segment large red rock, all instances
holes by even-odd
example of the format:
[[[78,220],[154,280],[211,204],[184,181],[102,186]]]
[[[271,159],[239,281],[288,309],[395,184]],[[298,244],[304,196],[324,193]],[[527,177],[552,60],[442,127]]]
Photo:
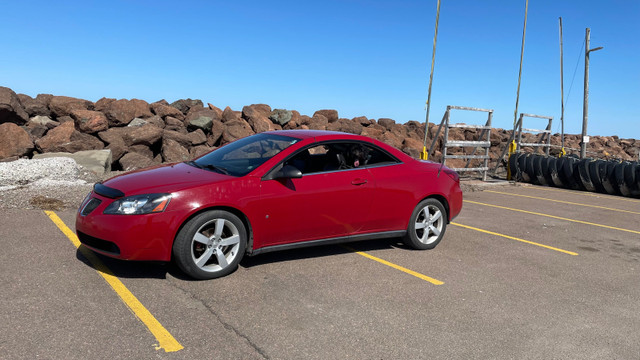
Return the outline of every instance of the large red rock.
[[[402,149],[402,147],[403,139],[396,135],[391,132],[385,132],[382,136],[380,140],[389,145],[394,147],[398,149]]]
[[[69,152],[73,153],[78,151],[87,150],[98,150],[104,148],[104,143],[92,136],[75,130],[73,122],[66,122],[53,129],[48,131],[44,137],[36,141],[36,146],[40,152]]]
[[[154,159],[139,153],[131,152],[126,154],[120,158],[119,163],[124,171],[129,171],[153,166],[159,164],[159,162],[154,160]]]
[[[144,145],[133,145],[128,148],[128,152],[131,153],[133,152],[141,154],[149,158],[153,158],[154,157],[153,152],[148,146]]]
[[[241,119],[241,112],[234,111],[229,107],[227,106],[224,110],[222,114],[221,121],[224,123],[234,120],[238,120]]]
[[[243,107],[242,116],[247,122],[251,127],[255,133],[258,133],[271,130],[275,130],[276,128],[273,123],[269,118],[269,116],[271,113],[271,109],[268,105],[262,104],[254,104],[252,105]]]
[[[245,120],[239,119],[241,120],[233,120],[225,123],[225,128],[222,137],[222,143],[228,143],[243,137],[249,136],[254,134],[254,132],[249,124]]]
[[[194,131],[189,133],[188,133],[187,137],[190,139],[190,145],[194,146],[203,144],[207,141],[207,137],[203,131],[201,130],[203,129],[198,129]]]
[[[314,117],[317,114],[322,115],[327,118],[328,122],[331,123],[335,122],[339,119],[337,110],[329,109],[322,109],[324,110],[319,110],[314,113]]]
[[[0,123],[11,122],[21,125],[27,122],[29,118],[28,114],[24,109],[16,93],[9,88],[3,87],[0,86]]]
[[[392,130],[393,126],[396,124],[394,120],[389,118],[382,118],[378,119],[378,124],[384,127],[388,130]]]
[[[73,110],[93,110],[93,103],[90,101],[82,99],[64,96],[52,96],[49,105],[50,110],[56,115],[56,117],[70,116]]]
[[[104,97],[100,99],[94,104],[94,110],[98,111],[105,112],[109,106],[112,102],[116,101],[116,99],[112,98],[106,98]]]
[[[419,158],[420,156],[420,152],[422,151],[423,147],[423,142],[412,138],[406,138],[403,140],[402,151],[414,158]]]
[[[210,147],[207,145],[197,145],[199,146],[195,146],[190,149],[189,153],[192,159],[194,159],[211,151],[215,149],[214,147]]]
[[[191,157],[188,150],[177,142],[173,140],[164,138],[163,141],[162,148],[161,152],[163,160],[170,163],[187,161],[191,159]]]
[[[185,119],[185,124],[188,130],[192,131],[196,129],[202,129],[206,133],[211,132],[212,126],[213,121],[220,121],[220,114],[216,111],[208,109],[203,108],[196,111],[189,111]]]
[[[184,120],[184,115],[181,111],[174,107],[165,104],[160,102],[156,102],[149,105],[153,113],[163,118],[163,119],[169,116],[173,117],[180,120]]]
[[[51,112],[49,109],[44,97],[40,95],[34,99],[27,95],[23,94],[17,94],[18,98],[19,98],[22,105],[29,116],[29,117],[40,116],[50,116]]]
[[[151,124],[145,124],[145,125],[134,127],[127,127],[123,135],[123,140],[127,146],[138,145],[144,145],[148,147],[152,146],[158,141],[162,138],[163,132],[164,130]]]
[[[187,99],[181,99],[174,102],[169,105],[175,108],[176,108],[184,114],[186,115],[191,108],[196,107],[203,107],[203,103],[201,100],[197,99],[194,100],[189,98]]]
[[[108,126],[108,122],[106,116],[102,112],[87,110],[81,110],[73,109],[70,116],[74,119],[76,128],[82,132],[87,133],[96,133],[102,131],[107,130]]]
[[[178,142],[181,146],[186,147],[187,147],[191,146],[192,142],[192,138],[188,134],[184,134],[176,131],[170,130],[165,129],[163,132],[162,139],[163,139],[163,143],[167,140],[172,140]]]
[[[169,116],[168,115],[165,119],[166,126],[165,127],[166,130],[171,130],[180,132],[186,134],[187,132],[184,122],[176,118]]]
[[[100,139],[104,142],[108,144],[116,143],[120,143],[124,144],[124,135],[127,129],[125,128],[109,128],[108,130],[101,132],[97,134]]]
[[[43,137],[44,135],[48,130],[48,128],[44,125],[40,124],[36,122],[29,121],[26,126],[23,126],[23,129],[27,131],[31,137],[32,140],[35,141]]]
[[[311,119],[310,118],[306,124],[310,129],[317,130],[326,130],[329,123],[328,119],[323,115],[317,112],[316,112]],[[302,119],[305,120],[306,122],[306,119]]]
[[[34,145],[29,134],[21,127],[13,123],[8,122],[6,123],[0,124],[0,143],[0,160],[16,156],[23,156],[27,155],[33,151]]]
[[[352,118],[352,121],[356,122],[363,126],[367,126],[371,125],[371,121],[366,117],[364,116],[359,116],[361,117],[356,117]]]
[[[368,126],[370,127],[365,127],[362,132],[361,135],[370,137],[381,141],[384,130],[379,129],[373,126]]]
[[[127,99],[121,99],[110,102],[107,106],[104,112],[109,122],[109,126],[123,126],[128,124],[135,118],[148,118],[153,116],[148,105],[145,101],[137,99],[125,100]]]
[[[424,129],[425,131],[424,123],[420,123],[412,120],[412,121],[407,122],[404,126],[405,126],[406,134],[410,137],[417,140],[423,141],[424,139]]]
[[[210,146],[218,146],[225,130],[225,124],[224,124],[220,121],[214,120],[212,123],[212,128],[210,134],[208,135],[207,144]],[[241,119],[237,121],[242,121]]]
[[[363,126],[358,123],[352,121],[348,119],[339,119],[336,121],[327,125],[327,130],[334,131],[338,131],[360,135],[363,130]]]
[[[210,103],[208,103],[208,108],[213,111],[216,112],[218,120],[219,119],[221,119],[223,112],[221,109],[215,106]]]

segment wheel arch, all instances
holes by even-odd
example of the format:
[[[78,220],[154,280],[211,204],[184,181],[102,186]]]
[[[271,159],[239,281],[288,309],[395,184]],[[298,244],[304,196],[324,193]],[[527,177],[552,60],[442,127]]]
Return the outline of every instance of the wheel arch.
[[[253,242],[253,231],[251,223],[248,218],[243,212],[236,208],[228,206],[210,206],[198,210],[193,213],[184,219],[176,231],[173,239],[172,248],[176,238],[182,229],[190,220],[199,215],[205,212],[215,210],[221,210],[226,211],[233,214],[239,218],[243,223],[247,232],[247,244],[245,252],[249,254],[252,252]],[[171,253],[171,258],[173,258],[173,250]]]
[[[431,198],[438,200],[444,207],[447,214],[446,219],[448,225],[450,222],[450,209],[449,204],[447,200],[443,195],[439,194],[431,194],[421,199],[418,203]]]

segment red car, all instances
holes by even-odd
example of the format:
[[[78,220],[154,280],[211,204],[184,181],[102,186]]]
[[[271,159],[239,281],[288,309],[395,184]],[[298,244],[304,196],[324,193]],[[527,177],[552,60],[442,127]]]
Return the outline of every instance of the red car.
[[[441,241],[447,225],[462,209],[462,196],[457,173],[436,163],[416,160],[396,149],[371,138],[338,132],[303,130],[292,130],[261,133],[235,141],[189,162],[160,166],[118,176],[97,184],[81,205],[76,218],[76,232],[82,244],[96,252],[119,259],[136,260],[175,261],[179,268],[192,277],[200,279],[216,278],[234,272],[243,256],[306,246],[382,238],[401,237],[408,246],[417,249],[432,249]]]

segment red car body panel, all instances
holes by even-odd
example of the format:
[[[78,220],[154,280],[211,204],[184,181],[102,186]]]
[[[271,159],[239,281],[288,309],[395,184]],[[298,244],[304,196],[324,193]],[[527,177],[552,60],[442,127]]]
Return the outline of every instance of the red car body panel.
[[[125,196],[155,193],[172,193],[172,199],[164,212],[141,215],[109,215],[102,213],[114,200],[93,192],[89,195],[102,201],[97,208],[85,216],[78,212],[76,220],[76,229],[83,244],[100,253],[119,259],[171,261],[173,242],[182,225],[199,212],[213,208],[225,208],[245,218],[252,238],[247,249],[249,253],[272,246],[364,234],[406,230],[413,209],[424,198],[434,196],[444,200],[450,220],[457,216],[462,206],[462,194],[457,176],[450,176],[451,171],[439,164],[413,159],[395,148],[366,137],[335,132],[291,130],[272,133],[301,139],[244,176],[236,177],[194,167],[183,163],[161,166],[122,175],[106,180],[103,185],[125,192]],[[262,180],[264,176],[285,159],[306,146],[319,142],[337,140],[360,141],[375,145],[400,160],[399,163],[309,174],[293,179]],[[111,252],[93,244],[92,238],[118,245],[119,253]]]

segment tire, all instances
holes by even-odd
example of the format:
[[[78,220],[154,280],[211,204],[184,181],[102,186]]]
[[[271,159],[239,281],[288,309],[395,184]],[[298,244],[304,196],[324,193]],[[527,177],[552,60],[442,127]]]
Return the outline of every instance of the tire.
[[[538,184],[536,175],[534,169],[533,163],[535,158],[538,156],[534,154],[528,154],[528,155],[525,159],[525,168],[524,173],[528,176],[529,180],[530,183],[534,184]]]
[[[541,185],[547,185],[547,183],[542,167],[542,162],[546,160],[545,156],[540,155],[536,155],[533,160],[532,164],[537,183]]]
[[[639,190],[640,188],[640,162],[636,162],[637,165],[636,170],[636,185]],[[638,196],[639,198],[640,196],[640,195]]]
[[[176,237],[173,247],[174,262],[186,274],[196,279],[211,279],[221,277],[229,274],[236,270],[245,252],[248,237],[244,224],[236,215],[222,210],[212,210],[200,214],[188,221],[180,231]]]
[[[562,179],[560,175],[561,167],[563,162],[562,158],[551,158],[553,161],[549,163],[549,170],[553,185],[557,187],[565,187],[562,181]]]
[[[436,247],[443,237],[446,231],[448,215],[442,203],[433,197],[422,201],[417,205],[412,214],[409,223],[406,236],[405,234],[403,241],[406,245],[414,249],[421,250],[432,249]]]
[[[526,164],[527,158],[531,155],[528,153],[520,153],[517,160],[519,171],[521,178],[520,180],[524,182],[530,182],[531,179],[526,171]]]
[[[562,171],[564,176],[563,178],[563,182],[567,188],[571,189],[576,190],[580,189],[581,183],[580,185],[576,182],[575,173],[577,173],[574,165],[577,161],[577,159],[573,157],[564,157],[563,167]]]
[[[509,155],[508,164],[511,176],[511,180],[520,181],[521,179],[520,168],[519,170],[517,159],[518,159],[518,155],[519,154],[516,153]]]
[[[636,162],[630,162],[625,168],[625,182],[630,192],[630,197],[640,197],[640,190],[636,183],[636,171],[638,166]]]
[[[631,195],[631,192],[625,181],[625,167],[630,163],[626,162],[621,162],[615,166],[614,171],[615,182],[618,188],[620,195],[628,197]]]
[[[547,186],[554,186],[554,184],[551,172],[552,172],[552,168],[555,168],[555,164],[556,158],[548,156],[546,156],[542,158],[541,163],[541,170]]]
[[[614,170],[616,163],[612,161],[606,161],[605,166],[604,172],[602,175],[602,183],[603,187],[608,194],[613,195],[617,195],[619,192],[615,183],[615,179],[613,176]]]
[[[583,187],[588,191],[594,192],[596,190],[594,185],[590,177],[589,166],[593,159],[583,159],[578,162],[577,167],[577,171],[579,179]]]
[[[605,161],[597,159],[595,159],[588,164],[589,176],[594,187],[596,192],[603,193],[607,193],[603,186],[602,182],[603,174],[606,171],[605,166]]]

